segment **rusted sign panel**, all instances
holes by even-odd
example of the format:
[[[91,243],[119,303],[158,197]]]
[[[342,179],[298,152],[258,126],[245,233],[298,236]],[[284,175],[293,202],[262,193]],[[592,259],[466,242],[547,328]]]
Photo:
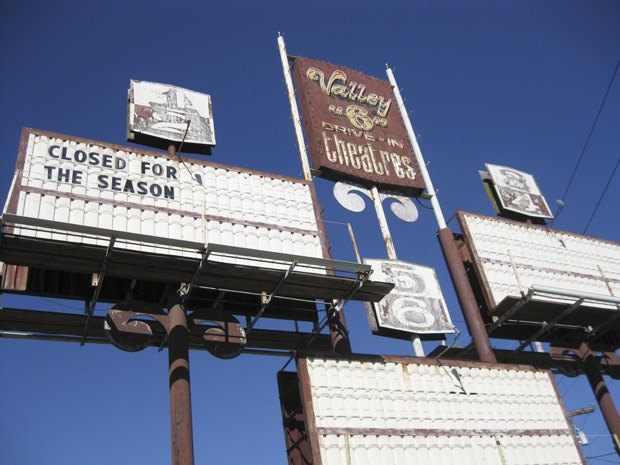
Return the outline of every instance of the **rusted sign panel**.
[[[410,339],[412,334],[426,335],[425,339],[432,339],[443,338],[443,334],[455,332],[453,327],[437,277],[433,268],[423,266],[397,260],[364,259],[364,263],[372,265],[373,279],[394,283],[395,287],[387,296],[377,303],[365,303],[371,328],[374,334]]]
[[[530,217],[545,218],[553,218],[548,205],[537,183],[532,175],[512,168],[498,165],[486,164],[489,174],[498,196],[502,208],[506,210]]]
[[[215,137],[211,99],[210,95],[197,92],[170,85],[143,81],[131,80],[128,96],[128,140],[154,147],[165,148],[172,142],[184,142],[184,150],[197,153],[210,154],[210,148],[215,145]]]
[[[388,189],[408,195],[419,195],[425,187],[389,83],[341,66],[304,58],[296,58],[294,64],[294,76],[313,165],[326,178],[334,180],[347,179]]]

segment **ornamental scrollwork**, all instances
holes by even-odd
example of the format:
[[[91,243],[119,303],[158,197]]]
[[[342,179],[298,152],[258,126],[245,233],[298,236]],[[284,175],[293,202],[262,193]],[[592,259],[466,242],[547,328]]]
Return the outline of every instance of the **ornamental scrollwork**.
[[[372,195],[370,190],[359,185],[337,182],[333,188],[334,196],[340,205],[350,211],[358,213],[363,211],[366,205],[364,198],[359,194],[363,194],[372,200]],[[411,199],[407,197],[389,193],[380,192],[379,195],[381,202],[387,199],[391,200],[390,209],[396,217],[405,222],[415,222],[418,218],[418,211]]]

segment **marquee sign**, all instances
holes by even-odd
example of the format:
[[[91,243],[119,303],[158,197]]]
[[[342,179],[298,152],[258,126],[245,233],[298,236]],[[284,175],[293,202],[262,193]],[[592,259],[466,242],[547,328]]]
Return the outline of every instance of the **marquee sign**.
[[[210,154],[211,147],[215,145],[215,137],[211,99],[210,95],[200,93],[171,85],[141,81],[131,80],[128,95],[128,118],[127,139],[134,142],[159,148],[167,148],[171,142],[184,142],[184,151],[197,153]]]
[[[523,365],[495,364],[454,360],[389,356],[350,356],[346,358],[309,356],[297,358],[297,372],[279,372],[278,380],[288,460],[289,465],[400,464],[424,464],[495,465],[525,463],[538,464],[558,463],[575,465],[585,464],[569,419],[554,382],[552,373]]]
[[[171,239],[223,245],[323,258],[322,237],[324,233],[317,219],[311,186],[306,181],[186,158],[184,165],[166,153],[145,151],[111,144],[25,128],[22,134],[16,177],[8,206],[8,213],[62,223]],[[32,230],[22,230],[22,235],[101,245],[97,239]],[[180,253],[167,247],[133,242],[124,246],[135,250],[166,255]]]
[[[322,177],[334,180],[346,179],[391,190],[407,195],[418,195],[424,190],[424,184],[389,83],[347,68],[319,61],[296,57],[294,64],[294,75],[311,156],[314,168],[320,171]]]
[[[502,209],[530,217],[545,218],[554,218],[539,187],[532,175],[512,168],[498,165],[486,164],[487,169],[497,194]]]
[[[366,303],[366,308],[371,328],[374,334],[410,339],[412,334],[421,335],[426,335],[425,339],[430,339],[432,335],[450,333],[454,330],[434,268],[427,267],[398,260],[364,259],[364,263],[372,266],[372,278],[380,281],[394,283],[394,289],[378,303]]]

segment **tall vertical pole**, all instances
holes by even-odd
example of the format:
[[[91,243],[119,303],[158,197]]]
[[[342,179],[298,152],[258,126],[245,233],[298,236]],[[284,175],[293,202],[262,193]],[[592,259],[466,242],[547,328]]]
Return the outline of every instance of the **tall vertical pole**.
[[[383,208],[379,192],[376,186],[372,186],[371,191],[371,196],[379,223],[384,242],[386,247],[388,258],[392,260],[397,260],[397,256],[385,214]]]
[[[167,321],[169,373],[170,416],[172,465],[194,465],[194,456],[190,382],[189,355],[189,332],[186,314],[182,301],[182,296],[177,288],[168,295],[168,316]],[[176,155],[176,149],[174,145],[170,145],[168,151],[170,155]]]
[[[388,258],[392,260],[397,260],[397,256],[391,234],[383,208],[379,192],[376,186],[372,186],[371,191],[370,189],[371,196],[379,223],[384,242],[386,247]],[[425,355],[421,340],[415,333],[412,337],[412,342],[414,354],[419,357],[424,357]]]
[[[306,149],[301,123],[301,119],[296,101],[292,78],[287,54],[284,39],[280,34],[277,40],[281,61],[291,112],[304,178],[308,183],[313,183],[308,156]],[[344,311],[341,307],[331,315],[329,323],[330,332],[333,349],[336,352],[346,354],[351,353],[351,349]]]
[[[172,465],[194,465],[192,418],[190,385],[189,352],[188,344],[189,336],[185,310],[180,302],[169,307],[168,318],[169,330],[168,328],[169,379],[172,461]]]
[[[620,454],[620,417],[605,381],[601,373],[600,364],[598,358],[594,352],[592,352],[588,345],[584,343],[580,348],[578,352],[582,360],[585,373],[599,407],[612,438],[616,453]]]
[[[408,136],[411,142],[418,166],[426,187],[439,229],[438,237],[459,301],[467,325],[479,357],[483,361],[493,363],[497,362],[494,354],[470,283],[451,230],[448,228],[417,140],[392,70],[387,66],[386,73],[394,92],[395,98],[404,121]]]
[[[305,181],[312,182],[312,177],[302,129],[300,116],[296,100],[290,68],[287,54],[284,39],[280,34],[277,39],[283,71],[291,112],[295,133]]]

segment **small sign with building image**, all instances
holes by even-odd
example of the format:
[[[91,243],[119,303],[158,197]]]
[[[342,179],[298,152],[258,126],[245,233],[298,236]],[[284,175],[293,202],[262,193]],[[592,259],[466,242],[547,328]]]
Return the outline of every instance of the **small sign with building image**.
[[[166,149],[171,142],[184,142],[184,150],[192,153],[210,154],[211,147],[215,145],[215,137],[211,99],[210,95],[205,94],[170,85],[143,81],[131,80],[128,96],[128,117],[127,140],[149,146]]]

